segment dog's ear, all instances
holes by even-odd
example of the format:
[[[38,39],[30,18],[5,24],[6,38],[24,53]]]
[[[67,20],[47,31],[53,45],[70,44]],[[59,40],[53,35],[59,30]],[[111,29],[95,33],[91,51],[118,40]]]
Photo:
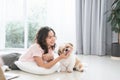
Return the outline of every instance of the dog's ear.
[[[71,43],[67,43],[70,44],[73,48],[73,44]]]
[[[58,51],[58,55],[60,55],[61,54],[61,50],[59,49]]]

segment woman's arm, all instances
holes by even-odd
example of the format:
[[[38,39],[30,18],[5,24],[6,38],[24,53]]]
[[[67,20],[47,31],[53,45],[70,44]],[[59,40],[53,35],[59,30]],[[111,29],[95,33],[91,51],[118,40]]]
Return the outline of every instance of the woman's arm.
[[[43,62],[42,57],[34,56],[34,59],[38,66],[40,66],[48,69],[55,65],[56,63],[62,59],[64,59],[68,57],[70,55],[68,54],[69,55],[62,54],[61,55],[52,61],[48,62],[49,63],[44,63],[44,60]]]
[[[53,60],[54,60],[54,55],[52,54],[43,54],[42,57],[43,60],[49,62]]]

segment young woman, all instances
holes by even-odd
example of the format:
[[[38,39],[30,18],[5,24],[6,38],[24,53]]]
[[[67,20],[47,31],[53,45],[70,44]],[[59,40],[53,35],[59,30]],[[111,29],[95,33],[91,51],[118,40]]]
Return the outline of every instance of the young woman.
[[[59,66],[59,63],[58,62],[62,59],[64,59],[68,57],[69,55],[69,54],[67,55],[63,54],[59,56],[56,59],[54,56],[55,44],[56,38],[55,31],[51,28],[46,26],[41,28],[40,29],[36,35],[35,39],[35,43],[30,46],[27,52],[20,57],[19,60],[21,62],[24,64],[27,65],[27,68],[26,67],[25,65],[25,67],[25,69],[24,68],[23,70],[24,66],[22,66],[22,69],[19,65],[20,63],[17,64],[16,62],[16,64],[20,69],[25,71],[37,74],[47,74],[52,73],[58,70]],[[26,69],[27,69],[28,69],[29,70],[24,70]],[[33,68],[30,67],[33,66]],[[31,69],[32,71],[32,72],[30,71]],[[27,64],[28,62],[28,65]]]

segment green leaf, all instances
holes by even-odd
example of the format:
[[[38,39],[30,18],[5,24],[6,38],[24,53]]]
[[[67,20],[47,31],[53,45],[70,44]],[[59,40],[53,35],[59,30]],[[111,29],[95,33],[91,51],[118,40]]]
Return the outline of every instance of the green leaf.
[[[118,20],[114,17],[111,22],[112,30],[113,31],[118,32],[117,21]]]
[[[120,9],[120,0],[119,0],[115,7],[115,11],[116,10]]]
[[[112,5],[112,6],[118,2],[120,0],[115,0]]]
[[[115,31],[117,34],[117,28],[116,27],[112,27],[112,31]]]
[[[113,4],[111,6],[111,12],[108,18],[107,17],[107,22],[110,22],[112,27],[112,31],[115,31],[116,33],[120,33],[120,0],[114,0]],[[108,11],[105,13],[106,14]]]
[[[107,22],[110,22],[111,21],[113,17],[113,13],[112,12],[108,18],[107,16]]]
[[[114,27],[117,25],[117,21],[115,16],[111,21],[111,26]]]
[[[117,23],[120,28],[120,19],[119,20],[118,18]]]
[[[117,10],[116,13],[116,18],[119,19],[120,19],[120,10]]]

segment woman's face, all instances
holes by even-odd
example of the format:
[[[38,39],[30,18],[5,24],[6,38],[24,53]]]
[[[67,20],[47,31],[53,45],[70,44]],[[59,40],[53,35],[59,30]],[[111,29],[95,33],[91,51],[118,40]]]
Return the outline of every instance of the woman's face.
[[[46,38],[46,42],[48,46],[49,47],[54,46],[56,38],[55,35],[53,31],[49,31],[48,33],[48,37]]]

